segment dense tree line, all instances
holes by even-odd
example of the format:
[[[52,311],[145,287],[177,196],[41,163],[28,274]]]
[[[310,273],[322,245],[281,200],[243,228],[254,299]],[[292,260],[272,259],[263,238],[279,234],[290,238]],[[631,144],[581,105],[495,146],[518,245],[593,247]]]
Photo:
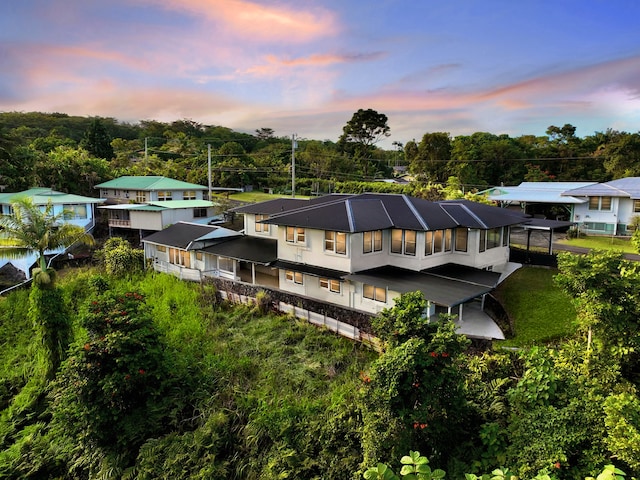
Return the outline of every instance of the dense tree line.
[[[122,175],[162,175],[204,185],[208,184],[208,157],[211,148],[212,180],[214,186],[238,188],[249,185],[282,193],[291,189],[291,162],[293,143],[290,137],[277,137],[271,128],[259,128],[253,134],[237,132],[225,127],[205,125],[185,119],[168,123],[146,120],[131,124],[104,117],[78,117],[60,114],[0,112],[0,183],[15,191],[37,185],[83,194],[92,194],[94,184]],[[514,137],[483,132],[453,137],[448,132],[428,132],[419,140],[392,143],[395,148],[384,150],[378,142],[391,134],[386,116],[375,111],[360,109],[344,126],[342,135],[337,140],[296,139],[295,150],[297,184],[302,194],[327,193],[336,190],[336,185],[345,182],[360,182],[391,177],[395,166],[404,166],[416,178],[426,183],[441,184],[455,176],[464,191],[479,190],[500,184],[511,185],[526,181],[602,181],[640,174],[640,134],[609,130],[580,138],[575,135],[576,127],[569,124],[549,127],[544,136],[524,135]]]

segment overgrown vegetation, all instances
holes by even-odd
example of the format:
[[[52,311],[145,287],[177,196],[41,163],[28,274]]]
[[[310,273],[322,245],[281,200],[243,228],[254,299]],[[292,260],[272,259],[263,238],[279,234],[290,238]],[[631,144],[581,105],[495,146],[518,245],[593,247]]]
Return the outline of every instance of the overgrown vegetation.
[[[471,351],[446,316],[432,324],[421,317],[426,304],[421,294],[408,292],[371,324],[381,341],[380,354],[292,317],[261,313],[261,305],[235,306],[217,304],[212,286],[183,282],[170,276],[146,271],[113,278],[94,268],[60,276],[57,285],[68,321],[70,344],[52,381],[47,380],[49,363],[29,310],[39,303],[24,290],[0,299],[0,478],[80,480],[89,478],[158,479],[282,479],[336,479],[393,478],[394,460],[415,447],[427,453],[434,465],[427,478],[442,478],[445,468],[451,478],[477,478],[488,471],[498,478],[574,479],[597,475],[611,460],[631,478],[640,474],[639,438],[637,333],[640,304],[638,267],[617,254],[596,252],[584,257],[562,256],[555,282],[575,303],[574,314],[546,311],[555,323],[570,324],[577,318],[575,335],[570,331],[543,337],[555,346],[540,345],[515,351]],[[528,294],[551,282],[551,270],[540,276],[522,279]],[[417,453],[401,475],[419,475],[425,464]],[[540,307],[531,303],[522,310]]]

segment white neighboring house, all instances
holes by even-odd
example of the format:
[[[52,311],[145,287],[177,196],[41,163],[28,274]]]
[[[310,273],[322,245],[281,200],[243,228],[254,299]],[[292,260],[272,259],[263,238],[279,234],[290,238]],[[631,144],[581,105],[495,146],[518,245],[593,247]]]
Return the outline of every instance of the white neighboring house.
[[[43,209],[50,203],[53,205],[53,214],[56,215],[64,211],[68,212],[64,217],[65,222],[82,227],[87,231],[91,231],[95,225],[95,206],[106,201],[103,199],[87,197],[55,191],[49,188],[33,188],[22,192],[8,193],[0,193],[0,213],[4,215],[12,215],[12,209],[11,204],[18,198],[29,198]],[[9,260],[0,258],[0,269],[9,263],[18,269],[24,272],[26,277],[30,276],[30,269],[37,259],[37,254],[32,254],[20,259],[13,259]],[[62,250],[44,252],[48,255],[62,253]]]
[[[149,235],[142,240],[145,258],[152,262],[155,270],[176,275],[180,278],[198,281],[208,276],[217,276],[236,280],[235,263],[227,261],[204,251],[208,247],[242,237],[242,233],[219,226],[197,224],[186,222],[178,222],[163,230]]]
[[[569,196],[583,199],[583,203],[574,206],[572,221],[576,223],[582,231],[589,234],[612,235],[629,235],[633,233],[628,227],[634,216],[640,215],[640,177],[627,177],[602,183],[598,183],[569,190],[563,192],[563,196]]]
[[[96,185],[106,200],[106,204],[100,208],[108,213],[108,225],[111,233],[113,229],[121,229],[138,231],[141,238],[148,232],[160,231],[172,224],[179,222],[211,223],[219,219],[215,212],[216,205],[210,201],[204,199],[207,187],[160,176],[124,176]]]

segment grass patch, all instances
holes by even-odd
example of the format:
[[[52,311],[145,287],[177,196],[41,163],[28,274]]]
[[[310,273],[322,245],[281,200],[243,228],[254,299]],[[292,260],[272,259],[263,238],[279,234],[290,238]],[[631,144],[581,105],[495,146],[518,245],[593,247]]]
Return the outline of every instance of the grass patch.
[[[250,203],[254,203],[271,200],[275,199],[280,198],[290,197],[292,195],[274,194],[270,194],[257,191],[253,191],[251,192],[241,192],[230,194],[228,198],[231,200]],[[309,198],[309,197],[296,194],[296,198]]]
[[[570,239],[560,239],[556,241],[559,244],[592,249],[609,250],[620,250],[626,253],[638,254],[638,252],[628,238],[623,238],[608,236],[580,236],[582,237]]]
[[[515,346],[524,347],[556,340],[573,334],[575,330],[574,324],[576,313],[569,296],[554,284],[553,277],[557,274],[557,270],[544,268],[525,267],[516,271],[497,288],[496,294],[510,316],[514,319],[515,329],[515,337],[498,343],[502,346]]]

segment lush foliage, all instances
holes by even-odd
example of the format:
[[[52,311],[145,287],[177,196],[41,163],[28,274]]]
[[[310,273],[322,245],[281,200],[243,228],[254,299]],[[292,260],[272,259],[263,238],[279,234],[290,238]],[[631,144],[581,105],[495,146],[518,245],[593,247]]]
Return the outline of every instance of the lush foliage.
[[[257,190],[271,190],[277,193],[291,192],[291,137],[277,137],[271,128],[262,127],[253,134],[236,132],[221,126],[205,125],[186,119],[166,123],[145,119],[135,124],[118,123],[114,118],[80,117],[59,114],[0,112],[0,176],[10,191],[18,191],[36,184],[50,186],[58,190],[88,195],[94,194],[94,185],[121,175],[161,175],[202,184],[208,182],[208,149],[210,145],[213,181],[217,186],[234,188],[251,185]],[[426,132],[419,141],[393,142],[393,149],[381,149],[377,142],[391,133],[384,113],[359,108],[345,124],[341,137],[333,140],[298,139],[295,152],[297,193],[304,195],[335,192],[339,182],[359,183],[393,176],[393,167],[407,167],[413,176],[425,184],[443,185],[451,175],[458,179],[464,193],[500,184],[517,184],[523,181],[574,181],[587,179],[598,181],[637,175],[640,170],[640,134],[608,130],[579,138],[574,125],[550,126],[543,136],[525,135],[517,137],[481,132],[453,137],[447,132]]]
[[[102,251],[106,273],[115,276],[121,276],[129,274],[134,274],[142,270],[144,263],[144,253],[142,250],[133,248],[128,241],[120,237],[110,237],[104,244]]]
[[[67,341],[71,341],[52,382],[48,380],[43,344],[28,310],[45,305],[37,296],[54,289],[34,287],[32,292],[18,291],[0,301],[0,477],[32,479],[137,478],[228,478],[232,479],[321,478],[399,478],[444,478],[444,468],[452,478],[485,478],[582,478],[601,474],[603,479],[622,474],[606,466],[614,456],[616,465],[632,477],[640,472],[637,444],[640,425],[634,338],[624,339],[633,326],[625,315],[639,286],[632,267],[614,256],[595,254],[580,260],[573,259],[561,264],[558,285],[572,292],[582,326],[575,337],[554,338],[554,345],[517,350],[478,350],[456,332],[448,317],[431,323],[423,316],[426,303],[421,294],[407,293],[373,322],[381,338],[379,353],[287,316],[263,315],[257,306],[237,307],[219,304],[213,287],[182,282],[170,276],[148,273],[114,278],[90,269],[59,277],[55,302],[68,317]],[[413,450],[397,469],[390,462]],[[414,451],[426,452],[434,466]],[[589,298],[593,306],[583,305],[581,298]]]

